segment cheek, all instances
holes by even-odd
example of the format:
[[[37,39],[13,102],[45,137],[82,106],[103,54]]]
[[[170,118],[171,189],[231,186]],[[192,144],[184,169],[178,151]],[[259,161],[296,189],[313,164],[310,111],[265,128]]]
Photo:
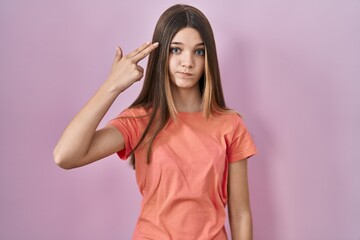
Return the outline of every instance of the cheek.
[[[201,72],[201,76],[203,74],[205,67],[205,60],[203,59],[199,64],[199,72]]]
[[[173,57],[169,57],[169,65],[168,65],[170,73],[174,72],[176,64],[176,63],[175,59]]]

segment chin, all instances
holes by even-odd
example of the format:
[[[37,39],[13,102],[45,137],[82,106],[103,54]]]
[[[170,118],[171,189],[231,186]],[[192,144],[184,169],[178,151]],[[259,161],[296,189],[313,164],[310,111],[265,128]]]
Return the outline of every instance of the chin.
[[[191,81],[184,80],[186,81],[178,81],[177,80],[176,85],[181,86],[191,86],[195,84]]]
[[[190,89],[194,87],[195,85],[196,87],[196,83],[190,83],[186,82],[188,83],[181,82],[178,82],[173,84],[175,86],[173,87],[184,89]]]

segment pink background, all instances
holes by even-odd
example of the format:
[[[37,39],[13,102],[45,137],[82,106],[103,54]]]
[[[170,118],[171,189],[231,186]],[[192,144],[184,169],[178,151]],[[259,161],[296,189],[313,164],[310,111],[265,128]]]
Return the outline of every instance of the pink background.
[[[360,240],[360,156],[359,151],[360,143],[360,2],[353,0],[307,0],[299,1],[277,0],[271,1],[259,0],[255,1],[193,1],[209,18],[215,32],[227,104],[241,112],[257,144],[259,152],[249,163],[249,169],[255,240]],[[96,90],[107,76],[115,53],[115,46],[120,45],[126,53],[151,38],[156,21],[162,12],[176,1],[105,1],[65,0],[59,1],[37,0],[1,0],[0,5],[0,82],[1,117],[0,132],[0,240],[47,239],[55,240],[72,239],[130,239],[139,210],[140,199],[133,172],[127,164],[113,156],[84,168],[66,172],[55,165],[52,158],[52,150],[65,126]],[[136,84],[116,101],[101,126],[132,102],[139,92],[141,84]]]

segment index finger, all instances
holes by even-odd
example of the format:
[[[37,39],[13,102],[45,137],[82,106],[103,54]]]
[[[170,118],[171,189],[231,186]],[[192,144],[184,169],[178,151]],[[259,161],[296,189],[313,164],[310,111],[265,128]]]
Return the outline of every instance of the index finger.
[[[133,51],[128,54],[127,53],[127,57],[131,58],[136,55],[141,51],[145,49],[146,48],[152,44],[149,42],[147,42],[143,44],[139,47]]]
[[[141,60],[143,59],[153,51],[160,45],[158,44],[160,43],[156,42],[152,44],[138,52],[136,55],[132,57],[132,60],[136,63],[137,63]]]

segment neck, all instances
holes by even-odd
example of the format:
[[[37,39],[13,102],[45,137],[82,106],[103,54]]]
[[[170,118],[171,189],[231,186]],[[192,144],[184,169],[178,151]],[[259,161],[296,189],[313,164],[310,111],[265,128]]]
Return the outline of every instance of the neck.
[[[202,101],[200,92],[198,84],[192,88],[188,89],[174,88],[173,86],[171,90],[174,102],[176,108],[178,112],[196,112],[201,111],[202,107]]]

